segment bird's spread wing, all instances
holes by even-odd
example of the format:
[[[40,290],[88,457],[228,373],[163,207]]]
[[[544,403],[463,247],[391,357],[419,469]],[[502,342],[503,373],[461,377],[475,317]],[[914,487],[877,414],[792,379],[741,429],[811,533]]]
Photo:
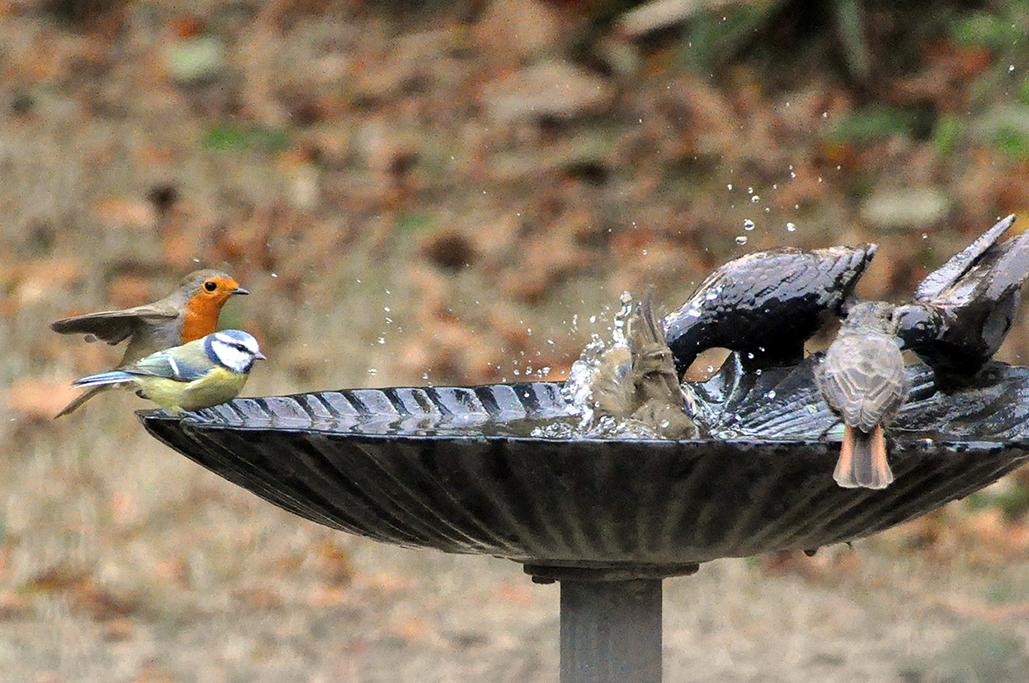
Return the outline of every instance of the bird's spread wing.
[[[906,390],[903,355],[889,336],[872,334],[840,338],[831,346],[820,369],[819,380],[825,398],[830,407],[841,415],[846,423],[867,433],[897,412],[906,398]]]
[[[122,310],[106,311],[62,319],[52,323],[51,328],[56,332],[63,334],[83,334],[112,345],[117,344],[130,336],[140,324],[151,324],[175,319],[178,315],[177,309],[164,301]]]
[[[184,353],[185,346],[152,354],[125,368],[125,371],[135,375],[148,376],[170,379],[183,382],[189,382],[202,378],[210,369],[210,363],[205,362],[202,355],[194,353]]]
[[[629,349],[622,345],[616,345],[604,352],[591,380],[592,399],[598,415],[609,415],[617,417],[626,417],[633,410],[634,390],[632,374],[632,358]]]
[[[943,296],[945,292],[956,284],[997,242],[1015,221],[1015,215],[1010,215],[996,224],[971,243],[970,245],[947,261],[944,265],[927,276],[918,286],[914,295],[914,300],[925,303],[931,303]]]
[[[679,383],[673,355],[665,340],[665,333],[663,323],[655,310],[653,301],[654,293],[652,289],[648,289],[631,317],[627,329],[628,342],[632,351],[633,374],[643,401],[659,397],[678,407],[682,406],[682,394]]]

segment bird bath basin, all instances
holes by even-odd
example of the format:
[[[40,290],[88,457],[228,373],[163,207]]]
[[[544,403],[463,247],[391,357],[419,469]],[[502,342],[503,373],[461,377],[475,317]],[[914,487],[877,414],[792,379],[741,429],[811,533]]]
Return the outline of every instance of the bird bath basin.
[[[949,394],[938,391],[926,366],[909,366],[910,398],[894,424],[890,459],[897,480],[886,490],[842,489],[831,477],[840,439],[830,431],[837,422],[820,399],[811,377],[811,362],[746,374],[733,356],[711,380],[692,386],[701,420],[715,437],[691,440],[529,437],[526,425],[568,418],[569,408],[556,382],[464,387],[362,389],[245,399],[176,418],[157,411],[140,413],[145,428],[159,440],[226,479],[299,516],[333,528],[393,544],[507,558],[521,563],[537,583],[561,582],[561,681],[658,681],[661,676],[661,579],[693,573],[704,561],[790,549],[807,549],[861,538],[916,517],[988,485],[1029,460],[1029,369],[992,363],[976,385]]]

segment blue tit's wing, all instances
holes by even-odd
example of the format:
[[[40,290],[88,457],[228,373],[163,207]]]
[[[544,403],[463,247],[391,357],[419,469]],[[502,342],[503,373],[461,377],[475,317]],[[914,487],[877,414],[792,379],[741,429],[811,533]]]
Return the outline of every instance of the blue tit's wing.
[[[164,378],[182,382],[190,382],[204,377],[212,368],[212,364],[203,351],[202,340],[198,340],[181,346],[151,354],[124,368],[125,371],[134,375]]]

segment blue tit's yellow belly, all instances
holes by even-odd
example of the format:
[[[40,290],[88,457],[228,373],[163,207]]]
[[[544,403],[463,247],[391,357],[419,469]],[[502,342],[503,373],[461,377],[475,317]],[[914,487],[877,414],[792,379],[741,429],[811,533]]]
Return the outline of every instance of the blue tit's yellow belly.
[[[248,375],[235,373],[217,366],[201,378],[190,382],[182,382],[164,378],[137,376],[137,383],[148,398],[163,408],[173,412],[185,410],[196,410],[213,406],[229,401],[236,397],[245,385]]]

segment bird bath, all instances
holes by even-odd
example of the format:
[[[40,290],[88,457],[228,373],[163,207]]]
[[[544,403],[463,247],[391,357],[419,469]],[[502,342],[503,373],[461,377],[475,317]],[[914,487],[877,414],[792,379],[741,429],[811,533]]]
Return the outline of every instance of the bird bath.
[[[360,389],[244,399],[176,418],[158,411],[139,413],[145,428],[159,440],[219,475],[282,508],[320,524],[392,544],[506,558],[521,563],[536,583],[561,582],[561,681],[658,681],[661,677],[661,587],[663,578],[694,573],[703,561],[790,549],[806,550],[861,538],[924,514],[989,484],[1029,460],[1029,369],[993,362],[974,385],[947,394],[937,390],[927,366],[909,366],[910,398],[894,424],[890,459],[897,480],[886,490],[842,489],[831,478],[840,440],[829,435],[836,420],[821,401],[811,377],[811,361],[749,374],[734,355],[712,379],[692,386],[700,418],[714,436],[701,440],[527,437],[526,425],[566,418],[570,411],[557,383],[542,382],[465,387]]]

